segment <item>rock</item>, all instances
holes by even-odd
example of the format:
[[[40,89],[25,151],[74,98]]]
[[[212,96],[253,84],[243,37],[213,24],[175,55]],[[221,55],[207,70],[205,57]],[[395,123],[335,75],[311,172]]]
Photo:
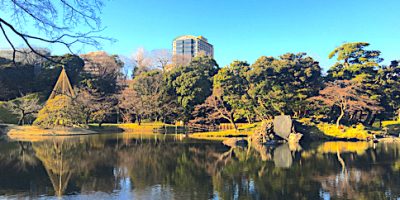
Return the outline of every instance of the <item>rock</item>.
[[[291,143],[298,143],[302,137],[303,135],[299,133],[290,133],[288,138],[288,142]]]
[[[292,131],[293,123],[291,117],[287,115],[280,115],[282,116],[277,116],[274,118],[273,125],[273,129],[275,134],[284,139],[288,139],[288,138]]]

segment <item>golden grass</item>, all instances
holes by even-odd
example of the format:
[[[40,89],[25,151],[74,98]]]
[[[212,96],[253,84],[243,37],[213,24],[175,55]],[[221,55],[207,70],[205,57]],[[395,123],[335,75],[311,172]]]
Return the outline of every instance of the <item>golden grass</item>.
[[[370,139],[374,136],[370,135],[363,125],[359,124],[355,128],[351,127],[346,127],[338,128],[336,125],[324,123],[322,123],[317,125],[318,129],[324,133],[325,135],[341,139],[352,139],[365,140]]]
[[[396,120],[392,120],[388,121],[382,121],[382,126],[385,127],[392,125],[400,125],[400,121]]]
[[[242,124],[238,130],[231,129],[227,130],[218,131],[206,132],[202,132],[194,133],[189,135],[190,138],[208,140],[213,140],[222,141],[228,138],[237,137],[247,137],[253,134],[255,129],[262,123],[260,122],[255,122],[257,123],[247,124]]]
[[[383,121],[382,124],[383,128],[385,133],[392,135],[396,135],[396,136],[400,135],[400,121],[392,120],[390,121]]]
[[[154,129],[158,129],[166,127],[175,127],[175,125],[166,124],[161,122],[147,122],[140,125],[139,125],[136,123],[115,124],[104,124],[103,123],[102,128],[106,129],[111,127],[112,128],[118,128],[122,129],[126,132],[134,132],[153,133]],[[99,128],[97,124],[91,124],[90,127],[95,128]]]
[[[223,140],[227,138],[234,137],[246,137],[252,134],[253,134],[253,132],[252,130],[244,131],[237,131],[233,129],[232,130],[228,130],[211,132],[204,132],[194,133],[189,135],[190,138],[200,139],[213,140]]]
[[[62,135],[80,135],[91,134],[95,134],[96,132],[87,129],[75,128],[66,128],[48,129],[44,129],[37,126],[12,126],[8,128],[9,130],[7,134],[11,137],[11,136],[15,137],[22,136],[43,136]]]

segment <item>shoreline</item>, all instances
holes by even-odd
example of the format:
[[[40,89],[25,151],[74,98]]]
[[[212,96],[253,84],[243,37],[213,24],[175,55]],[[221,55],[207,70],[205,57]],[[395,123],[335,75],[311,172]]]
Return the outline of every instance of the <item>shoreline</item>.
[[[149,123],[140,126],[133,124],[105,124],[101,127],[90,125],[89,128],[65,128],[61,127],[52,129],[45,129],[35,126],[19,126],[12,124],[0,124],[0,135],[6,135],[12,139],[37,140],[39,136],[43,138],[52,137],[59,137],[78,136],[119,133],[139,133],[160,134],[154,132],[154,129],[169,125]],[[223,130],[225,131],[207,132],[202,132],[187,134],[188,138],[200,140],[218,141],[222,141],[233,138],[240,139],[246,138],[252,134],[252,130],[242,130],[238,131],[232,130]],[[388,137],[377,138],[366,142],[375,142],[396,143],[400,142],[400,138],[395,136],[386,136]],[[355,142],[360,140],[337,138],[320,138],[315,140],[315,138],[310,141],[319,141],[325,142],[330,141],[338,141]]]

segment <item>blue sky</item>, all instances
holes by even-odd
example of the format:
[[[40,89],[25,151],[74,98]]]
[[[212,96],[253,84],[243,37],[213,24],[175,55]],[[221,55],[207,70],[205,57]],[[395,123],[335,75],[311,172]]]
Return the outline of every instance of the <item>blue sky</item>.
[[[215,58],[220,65],[224,66],[236,59],[245,60],[252,64],[261,55],[276,56],[289,52],[305,52],[320,62],[322,67],[326,69],[331,66],[334,61],[327,58],[330,51],[344,42],[364,41],[371,43],[370,49],[380,49],[386,64],[391,60],[400,59],[400,0],[336,0],[332,1],[316,0],[206,0],[199,1],[165,0],[114,0],[107,1],[102,13],[102,24],[108,28],[102,34],[119,40],[112,44],[104,43],[103,49],[109,53],[130,56],[138,47],[143,47],[149,50],[164,48],[171,49],[173,39],[177,36],[186,34],[203,35],[215,46]],[[59,47],[51,47],[52,51],[57,54],[67,53],[66,49]],[[0,37],[0,47],[4,48],[4,39]],[[84,51],[90,51],[95,49],[85,47]]]

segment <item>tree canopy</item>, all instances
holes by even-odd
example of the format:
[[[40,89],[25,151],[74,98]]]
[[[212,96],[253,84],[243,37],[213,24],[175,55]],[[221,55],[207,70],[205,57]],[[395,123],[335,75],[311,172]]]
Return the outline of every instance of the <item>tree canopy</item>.
[[[166,75],[166,80],[169,90],[169,94],[176,97],[179,103],[185,111],[187,119],[194,108],[194,106],[203,103],[207,97],[211,95],[212,91],[213,83],[213,77],[217,72],[219,68],[216,61],[206,56],[196,57],[191,61],[189,65],[185,66],[178,67],[174,69]]]

